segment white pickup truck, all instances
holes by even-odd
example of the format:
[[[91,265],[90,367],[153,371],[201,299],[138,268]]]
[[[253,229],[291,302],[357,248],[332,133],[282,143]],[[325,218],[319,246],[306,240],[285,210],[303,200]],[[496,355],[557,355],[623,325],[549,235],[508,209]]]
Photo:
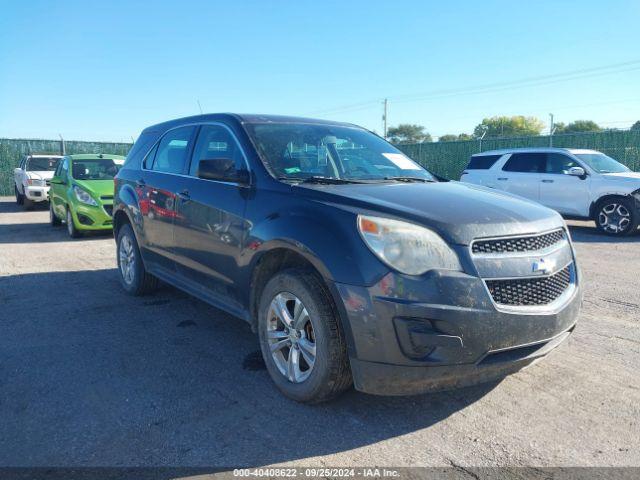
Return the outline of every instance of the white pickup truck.
[[[25,156],[20,163],[19,167],[14,170],[14,187],[16,200],[17,204],[22,205],[28,209],[32,208],[36,202],[48,201],[48,196],[50,185],[50,181],[55,171],[61,156],[44,154],[38,155],[34,154]]]
[[[635,233],[640,222],[640,173],[635,172],[604,154],[595,150],[552,148],[523,148],[486,151],[472,156],[461,177],[461,181],[498,189],[536,201],[557,211],[567,218],[592,219],[600,230],[609,235],[619,236]]]

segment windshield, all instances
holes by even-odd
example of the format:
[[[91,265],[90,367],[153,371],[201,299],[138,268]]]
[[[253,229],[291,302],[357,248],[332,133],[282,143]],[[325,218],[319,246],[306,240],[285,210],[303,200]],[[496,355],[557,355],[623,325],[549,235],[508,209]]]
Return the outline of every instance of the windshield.
[[[576,154],[574,155],[587,164],[591,168],[599,173],[620,173],[632,171],[631,170],[617,161],[606,155],[601,153],[591,153],[587,154]]]
[[[115,159],[108,159],[103,159],[73,160],[72,167],[72,178],[79,180],[112,180],[118,172],[123,163],[123,160]]]
[[[60,158],[50,157],[32,157],[27,160],[26,167],[26,171],[55,171],[59,162]]]
[[[246,126],[262,158],[280,179],[301,180],[320,177],[329,179],[358,180],[387,180],[396,177],[407,179],[415,178],[430,182],[435,180],[431,174],[384,140],[362,129],[339,126],[307,124],[248,124]]]

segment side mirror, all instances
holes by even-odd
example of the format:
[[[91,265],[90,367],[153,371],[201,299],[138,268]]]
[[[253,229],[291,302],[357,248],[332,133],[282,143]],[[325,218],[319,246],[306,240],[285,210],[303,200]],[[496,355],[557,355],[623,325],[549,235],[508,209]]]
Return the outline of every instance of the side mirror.
[[[55,176],[50,180],[50,184],[62,184],[64,183],[61,177],[57,176]]]
[[[585,170],[581,167],[570,167],[568,171],[568,175],[581,177],[585,177],[587,175],[586,174]]]
[[[249,172],[245,170],[237,170],[235,164],[235,160],[224,158],[218,159],[204,159],[199,162],[197,173],[198,178],[236,183],[245,185],[249,183]]]

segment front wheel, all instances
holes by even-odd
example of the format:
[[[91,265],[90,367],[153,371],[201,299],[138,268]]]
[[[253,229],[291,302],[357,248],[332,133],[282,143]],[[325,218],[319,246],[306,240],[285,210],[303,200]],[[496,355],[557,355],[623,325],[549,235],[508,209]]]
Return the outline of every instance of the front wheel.
[[[60,219],[56,215],[53,210],[53,205],[51,201],[49,203],[49,207],[50,225],[54,227],[59,226],[61,223]]]
[[[23,194],[20,193],[16,185],[14,185],[14,189],[16,201],[17,206],[18,205],[22,205],[24,201],[24,198]]]
[[[628,235],[636,231],[640,217],[639,213],[636,209],[633,201],[627,198],[621,197],[612,197],[598,203],[594,219],[599,230],[608,235],[617,236],[621,236]]]
[[[268,371],[275,384],[284,395],[299,402],[318,403],[336,397],[352,384],[345,341],[331,298],[323,282],[314,273],[293,269],[276,274],[266,285],[260,299],[258,323],[261,350]]]
[[[158,279],[147,272],[142,261],[138,245],[133,231],[130,225],[126,224],[119,229],[117,239],[117,258],[119,275],[121,284],[127,293],[136,296],[144,295],[153,291],[157,286]]]
[[[77,229],[74,223],[73,218],[71,211],[69,207],[67,207],[66,217],[66,221],[67,231],[70,238],[79,238],[81,235],[80,231]]]

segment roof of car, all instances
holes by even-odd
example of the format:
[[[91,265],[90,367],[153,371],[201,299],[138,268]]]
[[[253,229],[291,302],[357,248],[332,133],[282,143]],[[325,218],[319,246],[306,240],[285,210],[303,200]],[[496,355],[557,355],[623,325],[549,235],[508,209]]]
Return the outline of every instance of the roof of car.
[[[595,150],[552,147],[526,147],[522,148],[509,148],[486,151],[484,152],[473,154],[473,156],[494,155],[498,154],[503,155],[507,153],[543,153],[547,152],[552,153],[564,153],[568,152],[573,154],[588,153],[601,153]]]
[[[278,115],[258,114],[215,113],[205,114],[174,119],[151,126],[145,129],[145,131],[165,130],[175,126],[197,123],[219,121],[226,122],[233,121],[250,124],[259,123],[299,123],[340,126],[357,127],[357,125],[343,122],[339,122],[328,120],[302,117]]]
[[[37,154],[29,154],[28,157],[33,158],[62,158],[62,156],[58,154],[52,154],[41,153]]]
[[[110,154],[76,154],[67,156],[72,160],[80,160],[99,159],[103,158],[108,159],[125,159],[125,157],[120,155]]]

